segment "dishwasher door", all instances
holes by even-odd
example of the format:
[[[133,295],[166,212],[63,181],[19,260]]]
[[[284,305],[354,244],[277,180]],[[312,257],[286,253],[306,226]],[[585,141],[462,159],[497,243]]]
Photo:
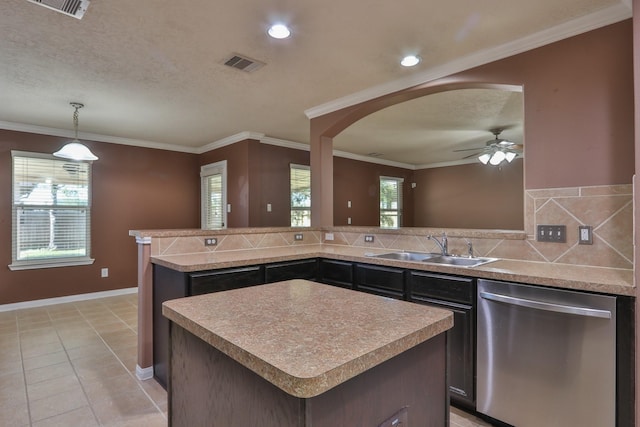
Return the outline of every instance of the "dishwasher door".
[[[590,427],[615,426],[616,388],[616,297],[479,279],[478,283],[477,338],[477,411],[496,419],[520,427]]]

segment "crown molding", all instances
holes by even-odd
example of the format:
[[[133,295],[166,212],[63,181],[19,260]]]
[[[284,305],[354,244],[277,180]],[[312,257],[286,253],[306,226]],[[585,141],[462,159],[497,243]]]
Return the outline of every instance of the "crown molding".
[[[357,154],[337,150],[333,150],[333,155],[339,157],[370,163],[372,163],[401,168],[412,170],[416,169],[415,165],[380,158]]]
[[[198,149],[175,144],[168,144],[136,139],[125,138],[98,134],[93,133],[79,132],[78,139],[91,141],[108,143],[164,150],[189,153],[196,154]],[[5,130],[24,132],[52,136],[65,137],[71,139],[75,138],[74,131],[62,129],[41,126],[0,121],[0,129]]]
[[[372,87],[309,109],[304,111],[306,116],[311,119],[382,96],[422,84],[527,51],[621,21],[632,17],[632,9],[629,4],[630,0],[622,0],[620,3],[602,10],[567,22],[502,45],[480,51],[460,58],[442,65],[434,67],[408,77]]]
[[[244,131],[239,133],[238,133],[213,142],[202,146],[195,151],[196,154],[200,154],[230,145],[242,141],[249,139],[260,140],[265,137],[265,134],[256,132],[248,131]]]
[[[310,145],[298,142],[285,140],[271,137],[267,136],[263,136],[260,140],[260,142],[265,144],[283,147],[293,149],[306,151],[310,151]]]

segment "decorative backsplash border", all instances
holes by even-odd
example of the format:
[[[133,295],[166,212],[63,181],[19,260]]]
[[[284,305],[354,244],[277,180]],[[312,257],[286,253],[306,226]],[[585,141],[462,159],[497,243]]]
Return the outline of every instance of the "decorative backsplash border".
[[[463,255],[468,253],[468,242],[472,243],[475,255],[509,259],[626,269],[633,269],[633,189],[630,185],[619,185],[525,190],[525,234],[495,230],[422,229],[383,230],[367,227],[333,227],[325,229],[251,229],[217,230],[210,235],[218,240],[216,246],[204,246],[204,239],[209,236],[201,229],[189,235],[157,236],[151,240],[151,256],[285,247],[320,244],[352,246],[366,248],[431,252],[439,252],[438,246],[426,237],[429,231],[439,236],[443,230],[448,234],[450,253]],[[534,237],[537,224],[566,225],[567,235],[566,243],[537,242]],[[578,245],[578,225],[590,225],[593,231],[593,245]],[[365,235],[374,237],[374,242],[365,242]],[[333,234],[333,240],[326,240],[327,233]],[[303,240],[296,240],[295,235],[303,235]]]

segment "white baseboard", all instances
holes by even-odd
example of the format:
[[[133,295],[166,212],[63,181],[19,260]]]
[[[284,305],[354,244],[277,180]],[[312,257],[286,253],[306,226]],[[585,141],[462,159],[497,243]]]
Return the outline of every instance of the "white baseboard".
[[[140,380],[145,380],[153,378],[154,373],[153,366],[148,367],[146,368],[142,368],[138,365],[136,365],[136,377]]]
[[[19,309],[32,308],[64,303],[88,300],[121,295],[135,293],[139,290],[136,286],[132,288],[127,288],[115,290],[90,293],[45,299],[8,304],[0,305],[0,312],[10,311]]]

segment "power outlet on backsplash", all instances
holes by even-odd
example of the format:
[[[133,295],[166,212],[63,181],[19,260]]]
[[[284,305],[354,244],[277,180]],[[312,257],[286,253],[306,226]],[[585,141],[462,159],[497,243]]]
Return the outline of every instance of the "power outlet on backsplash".
[[[294,236],[294,240],[297,241],[302,241],[303,239],[303,234],[301,233],[296,233]]]
[[[374,236],[372,235],[365,235],[364,237],[364,241],[367,243],[373,243],[374,241]]]
[[[217,238],[205,238],[204,241],[205,246],[213,246],[217,245]]]

